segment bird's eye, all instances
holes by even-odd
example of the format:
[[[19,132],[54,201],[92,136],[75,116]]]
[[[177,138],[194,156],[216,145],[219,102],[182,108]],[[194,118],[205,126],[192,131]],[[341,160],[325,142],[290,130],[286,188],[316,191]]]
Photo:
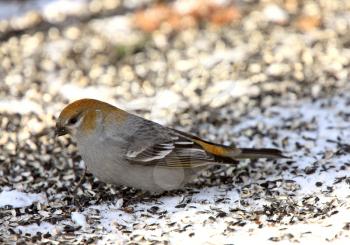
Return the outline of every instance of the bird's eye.
[[[76,117],[72,117],[74,118],[69,119],[68,124],[71,125],[75,125],[73,124],[77,123],[77,121],[78,121]]]

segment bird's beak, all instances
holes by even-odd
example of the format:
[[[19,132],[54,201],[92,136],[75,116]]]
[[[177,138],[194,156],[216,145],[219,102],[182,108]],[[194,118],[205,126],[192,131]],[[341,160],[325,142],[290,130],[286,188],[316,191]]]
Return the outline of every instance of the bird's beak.
[[[56,125],[55,134],[56,138],[58,136],[66,135],[65,134],[69,133],[69,132],[66,127],[62,126]]]

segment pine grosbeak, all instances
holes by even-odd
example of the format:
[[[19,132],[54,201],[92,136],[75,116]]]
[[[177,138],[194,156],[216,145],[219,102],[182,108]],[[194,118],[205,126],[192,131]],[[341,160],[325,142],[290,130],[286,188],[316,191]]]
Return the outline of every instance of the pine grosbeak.
[[[92,99],[82,99],[74,102],[65,107],[57,120],[56,131],[57,135],[63,135],[69,133],[76,139],[79,152],[89,171],[102,181],[108,183],[127,186],[152,192],[159,192],[181,188],[203,170],[215,164],[237,164],[237,159],[274,158],[282,158],[283,156],[280,150],[274,149],[259,149],[239,148],[212,143],[190,134],[166,127],[159,124],[129,113],[104,102]]]

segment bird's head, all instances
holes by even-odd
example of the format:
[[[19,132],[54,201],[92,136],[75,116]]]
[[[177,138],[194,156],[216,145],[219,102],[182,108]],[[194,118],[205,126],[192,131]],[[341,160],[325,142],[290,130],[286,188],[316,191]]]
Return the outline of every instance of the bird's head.
[[[95,131],[98,125],[107,114],[120,109],[104,102],[92,99],[81,99],[76,101],[75,101],[65,107],[60,114],[56,122],[56,135],[59,136],[64,135],[68,133],[74,136],[78,133],[90,133]]]

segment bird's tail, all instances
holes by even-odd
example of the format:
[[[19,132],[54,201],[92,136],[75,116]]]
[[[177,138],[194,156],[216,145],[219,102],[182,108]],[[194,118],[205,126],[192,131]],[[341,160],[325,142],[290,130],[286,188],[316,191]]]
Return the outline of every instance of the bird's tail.
[[[197,139],[193,139],[196,143],[202,146],[207,152],[212,154],[218,158],[227,159],[237,160],[242,159],[246,159],[269,158],[289,158],[283,155],[282,151],[272,148],[263,148],[259,149],[251,148],[239,148],[217,144],[202,140]]]
[[[232,156],[236,159],[248,159],[267,158],[286,158],[280,150],[272,148],[264,148],[260,149],[248,148],[238,148],[238,152],[236,148],[234,151],[237,154],[234,156]]]
[[[271,159],[284,158],[289,158],[283,155],[282,151],[272,148],[262,148],[258,149],[252,148],[239,148],[232,146],[227,146],[210,142],[202,139],[198,137],[178,131],[176,132],[189,139],[193,142],[200,146],[207,152],[213,155],[218,162],[227,163],[237,163],[236,159],[237,160],[242,159],[273,158]]]

